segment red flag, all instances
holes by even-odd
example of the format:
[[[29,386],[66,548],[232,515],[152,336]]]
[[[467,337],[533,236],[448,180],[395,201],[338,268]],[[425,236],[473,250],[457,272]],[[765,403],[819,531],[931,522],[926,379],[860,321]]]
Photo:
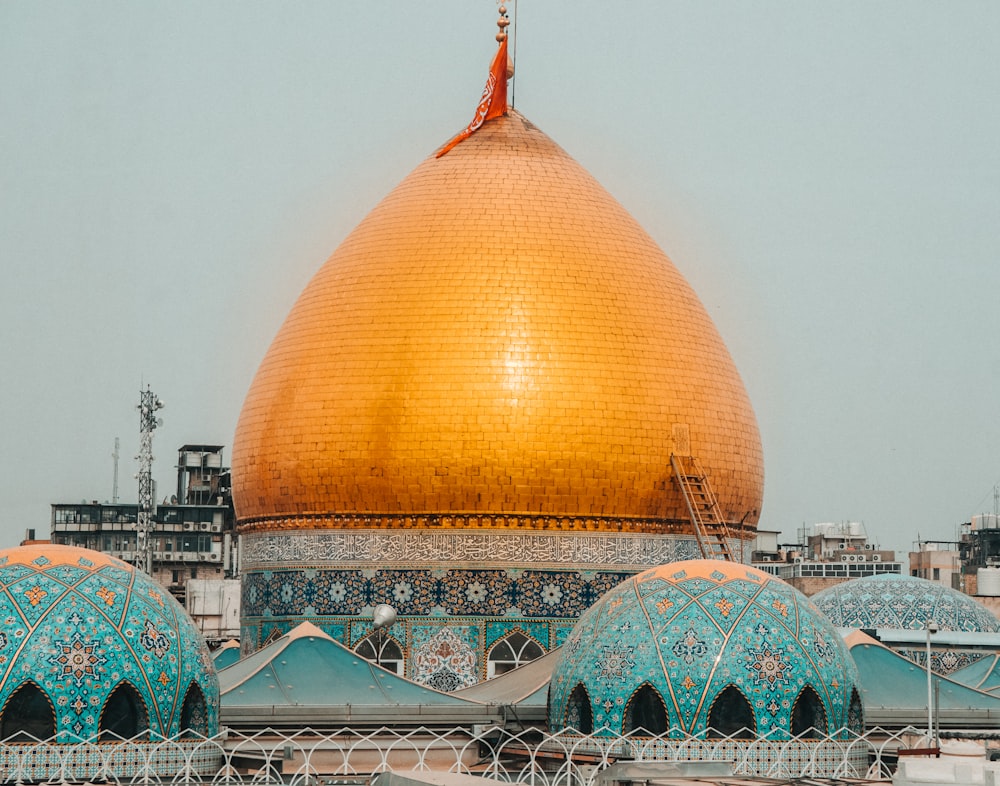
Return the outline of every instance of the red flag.
[[[473,120],[469,125],[449,142],[435,155],[439,158],[445,154],[462,141],[472,135],[486,121],[506,114],[507,106],[507,41],[506,36],[501,43],[490,67],[489,75]]]

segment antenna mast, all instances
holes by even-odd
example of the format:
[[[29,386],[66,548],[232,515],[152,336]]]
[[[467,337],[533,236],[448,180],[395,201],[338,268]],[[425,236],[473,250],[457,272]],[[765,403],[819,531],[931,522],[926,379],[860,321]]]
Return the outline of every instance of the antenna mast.
[[[113,486],[112,503],[117,504],[119,500],[118,488],[119,474],[120,441],[118,437],[116,437],[114,443],[114,450],[112,454],[113,462]]]
[[[154,506],[153,492],[152,465],[154,458],[152,454],[152,432],[157,426],[162,425],[162,419],[155,418],[155,412],[165,406],[147,385],[146,391],[140,391],[140,402],[138,407],[140,414],[140,434],[139,471],[137,475],[139,489],[138,494],[137,545],[134,563],[136,567],[149,575],[152,570],[152,518]]]

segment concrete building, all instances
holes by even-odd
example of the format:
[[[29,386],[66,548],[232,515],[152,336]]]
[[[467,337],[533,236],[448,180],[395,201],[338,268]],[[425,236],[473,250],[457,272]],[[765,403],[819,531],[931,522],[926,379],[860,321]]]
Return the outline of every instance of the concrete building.
[[[909,553],[909,575],[937,582],[956,590],[965,591],[962,573],[959,543],[940,541],[919,541],[916,550]]]
[[[186,445],[179,449],[176,493],[157,506],[153,514],[152,551],[152,577],[166,588],[183,604],[189,579],[233,579],[238,573],[238,549],[235,534],[235,520],[229,486],[229,470],[222,465],[222,446]],[[138,505],[134,503],[102,503],[95,500],[90,502],[52,504],[51,542],[99,551],[132,564],[137,564],[137,535]]]

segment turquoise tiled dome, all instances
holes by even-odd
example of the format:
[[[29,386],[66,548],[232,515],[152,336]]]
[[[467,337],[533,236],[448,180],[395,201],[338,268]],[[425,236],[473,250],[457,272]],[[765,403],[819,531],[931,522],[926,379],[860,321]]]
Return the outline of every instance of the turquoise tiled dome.
[[[208,736],[218,731],[219,688],[216,674],[203,639],[182,607],[160,585],[131,566],[102,553],[79,548],[46,544],[0,550],[0,735],[1,739],[48,738],[54,735],[62,742],[91,738],[129,738],[148,730],[154,736],[174,736],[188,729]]]
[[[935,582],[920,578],[895,574],[884,574],[851,580],[826,589],[814,595],[811,600],[835,626],[845,628],[879,628],[923,630],[929,620],[935,621],[941,630],[975,632],[1000,632],[1000,621],[986,608],[967,595]]]
[[[573,728],[583,732],[606,733],[728,736],[781,738],[833,734],[846,727],[860,733],[863,723],[857,670],[839,634],[802,594],[779,579],[745,565],[713,560],[694,560],[662,566],[634,576],[607,593],[582,616],[565,643],[550,686],[549,721],[553,730]]]

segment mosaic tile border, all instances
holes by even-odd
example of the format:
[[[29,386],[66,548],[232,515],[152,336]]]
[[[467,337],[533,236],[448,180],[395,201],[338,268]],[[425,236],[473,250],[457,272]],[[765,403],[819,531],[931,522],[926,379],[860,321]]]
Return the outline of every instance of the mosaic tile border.
[[[333,616],[369,617],[375,605],[388,602],[401,615],[451,617],[576,618],[608,591],[633,575],[632,571],[609,572],[597,571],[512,569],[504,570],[480,570],[439,567],[435,569],[358,569],[284,568],[244,571],[242,582],[241,615],[244,624],[259,618],[307,618]]]
[[[690,737],[677,740],[662,738],[618,737],[609,745],[603,745],[593,736],[584,736],[563,732],[558,736],[564,745],[570,740],[580,741],[572,746],[575,752],[605,755],[627,756],[638,761],[717,760],[733,762],[736,773],[750,773],[760,777],[782,777],[796,772],[810,773],[820,777],[847,776],[864,777],[870,769],[869,748],[855,740],[774,740],[760,739],[750,740],[698,739]]]
[[[0,744],[0,783],[53,781],[57,782],[117,780],[159,778],[173,779],[179,776],[210,778],[219,772],[224,762],[224,754],[218,743],[199,739],[174,739],[167,741],[84,742],[76,743]]]
[[[637,570],[701,556],[696,541],[688,535],[664,535],[621,533],[554,533],[493,531],[359,530],[324,529],[293,532],[244,532],[241,537],[241,557],[244,570],[252,570],[287,563],[299,564],[333,562],[343,565],[407,565],[437,563],[479,563],[485,566],[603,566]],[[730,543],[733,552],[748,557],[749,542],[733,538]]]
[[[690,529],[690,520],[651,517],[591,516],[493,512],[489,513],[430,513],[408,514],[360,513],[325,513],[265,516],[240,519],[240,529],[242,534],[280,530],[339,529],[363,529],[372,528],[396,530],[412,529],[421,530],[438,529],[535,530],[593,532],[632,532],[650,534],[681,534]],[[748,528],[748,539],[754,536]]]

